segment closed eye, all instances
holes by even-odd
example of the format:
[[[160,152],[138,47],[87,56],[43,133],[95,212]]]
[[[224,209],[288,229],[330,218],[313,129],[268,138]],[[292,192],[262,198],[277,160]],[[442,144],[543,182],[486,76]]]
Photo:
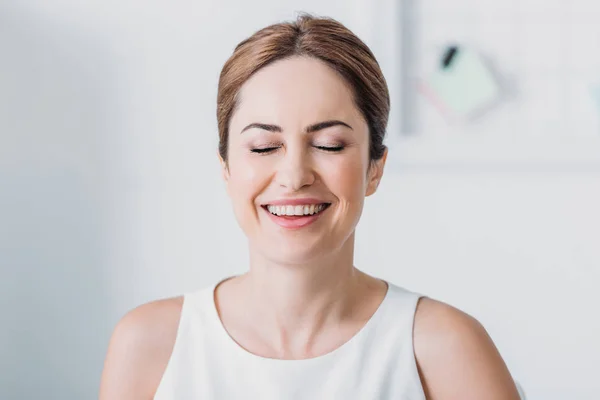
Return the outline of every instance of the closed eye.
[[[338,152],[344,149],[344,146],[314,146],[319,149],[330,152]]]
[[[251,149],[251,152],[260,154],[267,153],[271,152],[277,149],[277,147],[267,147],[265,148],[257,148]]]

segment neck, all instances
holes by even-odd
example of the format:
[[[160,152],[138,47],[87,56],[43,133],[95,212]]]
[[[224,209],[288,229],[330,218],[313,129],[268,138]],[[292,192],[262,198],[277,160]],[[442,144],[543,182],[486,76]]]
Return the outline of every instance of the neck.
[[[240,283],[244,288],[246,306],[250,311],[249,317],[260,323],[256,325],[264,328],[263,336],[276,335],[271,342],[281,349],[306,346],[326,326],[338,325],[351,314],[352,309],[356,304],[356,300],[365,289],[365,275],[353,266],[354,235],[353,234],[339,251],[302,265],[286,265],[268,260],[257,254],[251,254],[251,267],[249,272],[240,277]],[[297,346],[288,342],[298,342]]]

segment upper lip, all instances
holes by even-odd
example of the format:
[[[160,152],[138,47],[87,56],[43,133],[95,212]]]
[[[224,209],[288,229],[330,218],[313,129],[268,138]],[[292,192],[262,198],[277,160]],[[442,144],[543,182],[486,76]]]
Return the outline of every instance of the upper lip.
[[[328,202],[319,199],[313,198],[297,198],[291,199],[283,199],[273,200],[263,204],[264,205],[293,205],[291,206],[302,205],[323,204]]]

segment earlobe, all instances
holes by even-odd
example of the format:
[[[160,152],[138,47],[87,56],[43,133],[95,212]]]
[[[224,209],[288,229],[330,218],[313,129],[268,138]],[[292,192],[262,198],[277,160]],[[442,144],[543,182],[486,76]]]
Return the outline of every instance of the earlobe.
[[[221,170],[222,178],[225,183],[227,192],[229,195],[229,189],[228,185],[229,179],[229,171],[227,163],[222,157],[219,153],[217,153],[219,161],[221,166]]]
[[[382,177],[387,156],[387,148],[386,148],[383,155],[381,159],[372,162],[370,167],[369,180],[367,187],[366,197],[375,193],[378,187]]]
[[[376,191],[378,187],[379,183],[379,180],[377,179],[371,179],[368,186],[366,194],[367,197],[373,195]]]

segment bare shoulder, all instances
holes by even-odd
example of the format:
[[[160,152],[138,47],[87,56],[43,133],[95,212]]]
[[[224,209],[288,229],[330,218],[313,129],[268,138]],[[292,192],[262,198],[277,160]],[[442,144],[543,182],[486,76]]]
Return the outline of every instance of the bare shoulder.
[[[102,374],[99,399],[152,399],[164,372],[172,352],[177,334],[183,301],[183,296],[158,300],[141,305],[130,311],[118,322],[111,337]]]
[[[417,307],[414,326],[414,351],[425,392],[428,400],[478,399],[501,400],[516,400],[520,398],[511,375],[492,340],[482,325],[473,317],[447,304],[428,298],[422,298]]]

